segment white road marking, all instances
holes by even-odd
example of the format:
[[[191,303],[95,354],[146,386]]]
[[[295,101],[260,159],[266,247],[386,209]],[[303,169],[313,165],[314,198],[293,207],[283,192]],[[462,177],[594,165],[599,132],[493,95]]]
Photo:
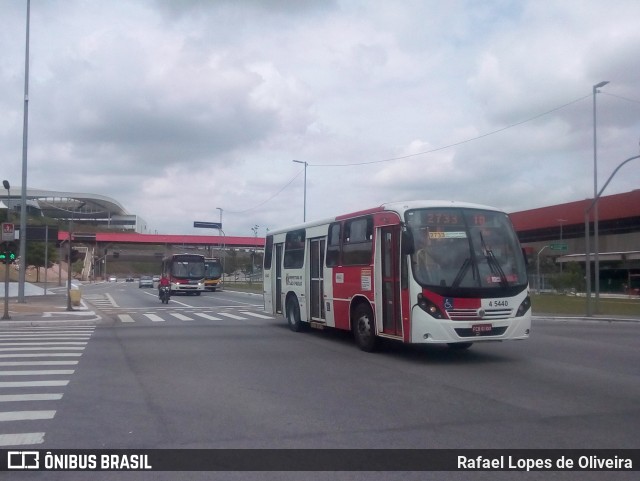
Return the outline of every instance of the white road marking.
[[[58,400],[62,399],[63,395],[62,393],[45,393],[41,394],[22,394],[0,395],[0,402],[28,401],[43,401]]]
[[[30,357],[28,358],[37,357],[80,357],[83,353],[45,353],[47,354],[39,353],[35,353],[19,354],[16,353],[12,354],[0,354],[0,358],[21,358]]]
[[[204,313],[194,313],[195,315],[203,318],[209,320],[217,321],[221,321],[223,319]]]
[[[79,361],[0,361],[0,366],[4,367],[13,366],[48,366],[57,365],[55,366],[64,365],[77,365]]]
[[[56,340],[73,339],[75,340],[80,339],[90,339],[91,334],[55,334],[38,333],[36,334],[16,334],[10,335],[4,334],[0,334],[0,341],[11,340],[45,340],[52,339]]]
[[[52,341],[50,342],[2,342],[0,345],[5,346],[64,346],[82,346],[87,344],[87,342],[68,342]]]
[[[117,303],[116,303],[114,298],[108,293],[105,294],[109,300],[113,307],[119,307]]]
[[[246,311],[242,311],[241,314],[263,319],[274,319],[270,316],[269,316],[258,313]]]
[[[11,446],[42,444],[44,441],[45,432],[36,432],[34,433],[28,433],[6,434],[0,434],[0,446]]]
[[[76,371],[72,370],[19,370],[15,371],[0,371],[0,376],[18,376],[39,375],[71,375]]]
[[[17,347],[9,348],[0,348],[0,351],[24,351],[35,350],[39,351],[44,350],[57,350],[61,349],[72,350],[84,350],[84,347],[57,346],[59,347],[33,347],[15,348]]]
[[[67,380],[53,380],[51,381],[31,381],[9,382],[0,382],[0,388],[15,387],[47,387],[64,386],[68,385],[69,381]]]
[[[246,318],[234,314],[223,312],[219,312],[218,314],[222,316],[227,317],[232,319],[241,320],[246,320]]]
[[[18,411],[0,412],[0,422],[5,421],[35,420],[44,419],[52,419],[57,411],[54,410],[44,410],[40,411]]]

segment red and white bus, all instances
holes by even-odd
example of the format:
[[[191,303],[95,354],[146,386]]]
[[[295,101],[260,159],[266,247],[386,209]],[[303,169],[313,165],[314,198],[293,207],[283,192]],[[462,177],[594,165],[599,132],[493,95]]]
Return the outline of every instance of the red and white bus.
[[[171,294],[178,292],[182,292],[199,295],[204,291],[205,273],[205,259],[203,255],[193,254],[172,254],[164,258],[162,262],[162,271],[163,275],[169,278],[171,285]]]
[[[319,328],[328,327],[352,331],[359,347],[366,351],[374,350],[380,337],[411,343],[444,343],[453,348],[465,349],[477,342],[525,339],[529,337],[531,325],[531,310],[525,258],[510,220],[506,213],[487,206],[449,201],[412,201],[386,204],[367,210],[269,232],[266,238],[264,261],[264,295],[266,312],[283,314],[294,332],[308,326]]]

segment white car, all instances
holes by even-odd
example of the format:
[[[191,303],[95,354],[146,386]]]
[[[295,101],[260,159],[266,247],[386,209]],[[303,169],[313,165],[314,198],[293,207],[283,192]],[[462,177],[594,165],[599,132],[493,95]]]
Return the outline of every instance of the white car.
[[[153,280],[151,276],[141,276],[139,279],[139,288],[146,287],[154,288]]]
[[[115,276],[110,276],[109,278],[109,282],[117,282],[117,277]]]

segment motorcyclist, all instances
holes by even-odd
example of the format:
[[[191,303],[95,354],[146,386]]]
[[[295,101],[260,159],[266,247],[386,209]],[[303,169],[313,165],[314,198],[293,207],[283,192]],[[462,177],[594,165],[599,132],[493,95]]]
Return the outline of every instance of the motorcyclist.
[[[170,288],[170,283],[169,279],[166,275],[162,275],[162,276],[159,281],[158,286],[159,298],[162,299],[162,287],[166,287]]]

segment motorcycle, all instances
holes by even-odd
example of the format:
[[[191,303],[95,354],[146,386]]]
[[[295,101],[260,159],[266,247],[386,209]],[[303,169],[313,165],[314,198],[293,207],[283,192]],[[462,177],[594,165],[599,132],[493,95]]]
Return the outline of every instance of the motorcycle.
[[[170,299],[170,287],[168,286],[161,286],[159,290],[159,298],[163,304],[168,304],[168,303]]]

